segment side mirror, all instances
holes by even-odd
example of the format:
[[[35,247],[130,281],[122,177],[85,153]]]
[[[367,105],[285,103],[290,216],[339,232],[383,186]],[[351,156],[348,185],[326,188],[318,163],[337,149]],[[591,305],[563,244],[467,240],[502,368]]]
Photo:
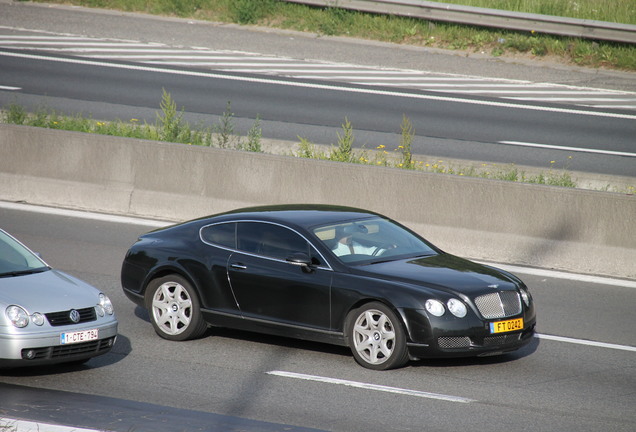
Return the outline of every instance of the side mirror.
[[[302,267],[304,271],[311,271],[311,258],[306,253],[300,252],[296,252],[298,253],[294,253],[286,258],[285,260],[291,264],[296,265]]]

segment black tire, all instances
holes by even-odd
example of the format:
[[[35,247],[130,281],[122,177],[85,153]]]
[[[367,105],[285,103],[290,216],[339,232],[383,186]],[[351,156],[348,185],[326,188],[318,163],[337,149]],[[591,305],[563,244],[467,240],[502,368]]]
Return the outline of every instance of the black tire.
[[[163,338],[175,341],[181,341],[198,338],[203,335],[207,327],[200,311],[200,303],[196,292],[190,283],[184,278],[175,274],[152,280],[146,290],[146,303],[149,313],[151,322],[157,334]]]
[[[402,323],[389,307],[379,302],[372,302],[350,312],[347,317],[345,329],[348,343],[355,359],[363,367],[375,370],[387,370],[401,367],[407,363],[409,357],[406,342],[406,338]]]

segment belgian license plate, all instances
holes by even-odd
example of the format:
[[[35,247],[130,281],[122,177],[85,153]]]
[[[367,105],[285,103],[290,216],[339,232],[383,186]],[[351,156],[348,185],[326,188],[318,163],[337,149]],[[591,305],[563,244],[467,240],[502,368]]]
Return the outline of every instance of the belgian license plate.
[[[502,321],[494,322],[490,322],[490,332],[491,334],[515,331],[523,329],[523,318],[516,319]]]
[[[81,331],[75,332],[68,332],[60,334],[60,344],[69,344],[85,342],[95,340],[99,338],[99,333],[98,329],[92,329],[90,330]]]

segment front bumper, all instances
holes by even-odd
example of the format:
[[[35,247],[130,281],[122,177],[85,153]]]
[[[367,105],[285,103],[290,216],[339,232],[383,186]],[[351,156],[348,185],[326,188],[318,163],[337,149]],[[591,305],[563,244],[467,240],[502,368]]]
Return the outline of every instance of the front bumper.
[[[535,333],[535,324],[533,323],[523,330],[512,333],[489,335],[485,336],[481,335],[461,336],[440,336],[432,340],[430,344],[407,343],[410,357],[414,359],[425,358],[448,358],[463,357],[490,356],[502,354],[518,350],[531,342]]]
[[[517,350],[530,343],[535,333],[536,319],[533,307],[524,309],[523,313],[505,318],[505,320],[523,318],[523,328],[515,331],[492,334],[490,328],[490,323],[500,321],[502,319],[484,320],[472,314],[460,319],[447,314],[442,317],[430,317],[422,310],[410,309],[400,310],[407,324],[409,338],[407,345],[411,359],[428,358],[442,358],[483,356],[496,355]]]
[[[35,332],[28,332],[0,333],[0,367],[18,367],[44,365],[71,362],[80,362],[96,356],[105,354],[111,350],[116,340],[118,324],[116,318],[103,322],[97,323],[93,322],[86,325],[42,330]],[[63,344],[59,341],[61,333],[72,331],[77,332],[96,328],[99,332],[99,338],[91,341],[76,343]]]

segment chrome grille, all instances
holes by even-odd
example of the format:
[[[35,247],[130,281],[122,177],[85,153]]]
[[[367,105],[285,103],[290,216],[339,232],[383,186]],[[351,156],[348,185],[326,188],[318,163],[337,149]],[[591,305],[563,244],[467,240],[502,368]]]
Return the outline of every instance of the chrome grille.
[[[475,303],[479,311],[485,319],[501,318],[515,315],[521,313],[521,300],[519,294],[515,291],[502,291],[493,293],[480,296],[475,299]]]
[[[443,349],[454,348],[460,348],[469,347],[471,344],[471,339],[468,337],[438,337],[438,343],[439,347]]]

